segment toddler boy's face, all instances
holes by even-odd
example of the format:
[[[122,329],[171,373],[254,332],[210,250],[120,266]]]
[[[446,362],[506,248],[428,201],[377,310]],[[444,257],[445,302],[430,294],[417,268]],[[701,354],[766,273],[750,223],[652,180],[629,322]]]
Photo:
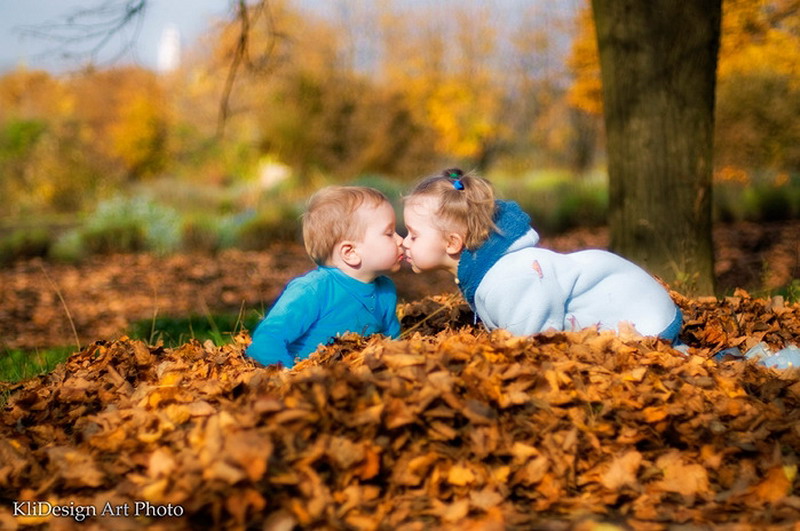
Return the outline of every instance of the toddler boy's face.
[[[362,261],[362,272],[380,274],[399,271],[403,258],[402,239],[396,232],[396,219],[394,210],[390,204],[384,201],[377,205],[367,204],[360,206],[356,213],[365,229],[362,240],[358,244],[359,251]]]

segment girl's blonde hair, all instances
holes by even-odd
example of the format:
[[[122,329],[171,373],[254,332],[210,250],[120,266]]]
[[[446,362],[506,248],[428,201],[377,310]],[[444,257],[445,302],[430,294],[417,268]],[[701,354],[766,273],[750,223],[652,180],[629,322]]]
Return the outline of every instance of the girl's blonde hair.
[[[369,187],[353,186],[329,186],[318,191],[309,199],[306,211],[302,217],[303,241],[308,254],[318,265],[324,265],[332,256],[335,244],[348,239],[359,240],[363,238],[366,226],[355,212],[364,204],[377,206],[389,200],[381,191]]]
[[[439,206],[437,213],[442,230],[456,224],[465,230],[464,242],[467,249],[473,250],[482,244],[493,230],[498,230],[493,221],[495,210],[495,195],[492,185],[485,179],[471,175],[466,175],[458,168],[445,169],[440,175],[428,177],[419,182],[405,198],[406,204],[418,197],[432,197],[438,200]]]

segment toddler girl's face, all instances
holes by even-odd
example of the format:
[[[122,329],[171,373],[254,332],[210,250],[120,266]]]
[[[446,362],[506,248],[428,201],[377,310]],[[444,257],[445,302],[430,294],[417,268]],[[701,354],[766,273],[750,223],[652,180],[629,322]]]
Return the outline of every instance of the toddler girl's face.
[[[383,202],[378,205],[362,205],[359,209],[357,214],[365,229],[363,239],[358,244],[362,261],[363,272],[379,274],[399,271],[403,258],[402,239],[396,232],[396,219],[394,210],[388,202]]]
[[[408,234],[403,241],[406,258],[415,272],[443,269],[449,269],[452,265],[452,260],[446,251],[447,242],[441,229],[437,222],[436,211],[438,207],[437,198],[422,196],[409,199],[406,203],[404,210],[404,219]]]

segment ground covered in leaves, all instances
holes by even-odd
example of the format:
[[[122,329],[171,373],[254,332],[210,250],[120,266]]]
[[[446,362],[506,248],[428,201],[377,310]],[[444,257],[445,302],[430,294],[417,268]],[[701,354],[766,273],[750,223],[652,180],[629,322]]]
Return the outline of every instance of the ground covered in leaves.
[[[0,269],[0,347],[33,349],[74,344],[73,323],[80,345],[99,339],[113,339],[126,331],[133,322],[161,316],[184,316],[255,309],[263,312],[279,294],[288,280],[314,267],[299,244],[277,244],[265,252],[224,251],[218,255],[176,255],[162,258],[146,255],[119,255],[94,257],[81,264],[70,265],[31,260]],[[732,293],[735,287],[775,289],[800,277],[800,220],[777,223],[741,223],[715,226],[714,233],[717,285],[722,293]],[[394,276],[400,300],[413,301],[430,294],[456,290],[452,278],[445,274],[416,275],[406,270]],[[608,247],[608,229],[576,229],[556,237],[542,239],[541,246],[561,252]]]
[[[546,333],[521,339],[471,326],[472,318],[460,298],[448,294],[402,306],[403,339],[345,337],[289,371],[258,367],[242,355],[249,338],[221,347],[193,342],[172,350],[124,339],[88,345],[52,373],[9,387],[0,425],[0,528],[40,525],[55,529],[197,529],[328,529],[795,529],[799,520],[800,386],[796,372],[779,373],[744,361],[715,362],[709,357],[720,348],[763,341],[773,347],[800,343],[800,306],[754,298],[741,291],[724,301],[686,299],[673,292],[685,315],[684,340],[691,346],[687,356],[654,339],[625,337],[588,330],[577,333]],[[44,501],[63,508],[61,517],[14,516],[12,502]],[[78,525],[75,513],[96,513]]]
[[[217,255],[182,254],[165,257],[142,254],[99,256],[77,265],[48,263],[38,259],[19,262],[0,271],[0,347],[31,349],[76,344],[75,334],[81,344],[99,339],[113,339],[124,333],[133,322],[164,316],[180,317],[255,310],[263,315],[290,279],[315,267],[300,244],[277,244],[265,252],[226,250]],[[451,276],[441,274],[415,275],[408,269],[394,275],[399,297],[409,302],[433,293],[456,289]]]

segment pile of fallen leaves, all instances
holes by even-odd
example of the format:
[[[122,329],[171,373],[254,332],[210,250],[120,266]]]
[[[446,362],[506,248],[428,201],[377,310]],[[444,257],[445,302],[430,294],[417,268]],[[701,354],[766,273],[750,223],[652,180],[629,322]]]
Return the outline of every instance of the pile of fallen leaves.
[[[789,528],[800,519],[797,468],[800,455],[800,384],[795,373],[773,371],[742,360],[718,363],[708,357],[720,348],[763,341],[774,347],[800,342],[800,307],[775,300],[757,300],[741,293],[717,303],[676,298],[686,314],[683,338],[691,347],[687,356],[652,338],[625,338],[592,330],[520,338],[471,326],[472,318],[460,299],[450,296],[427,299],[400,309],[406,334],[400,341],[347,336],[288,371],[257,367],[242,354],[250,339],[240,335],[234,344],[221,347],[193,342],[173,350],[124,339],[90,345],[52,373],[12,386],[0,422],[0,528],[28,525],[69,528],[225,528],[474,529],[590,529],[599,522],[635,529],[664,529],[672,525]],[[47,501],[54,505],[95,506],[99,515],[78,524],[68,517],[13,516],[12,501]],[[109,502],[113,508],[148,503],[155,507],[180,507],[182,516],[99,516]]]
[[[686,298],[672,290],[671,295],[684,312],[684,324],[681,337],[686,343],[698,347],[698,353],[707,355],[728,347],[738,347],[743,353],[762,341],[774,351],[790,345],[800,346],[800,313],[797,305],[786,304],[782,296],[778,296],[768,299],[752,298],[745,290],[737,289],[733,296],[720,300],[713,297],[705,297],[694,300]]]

